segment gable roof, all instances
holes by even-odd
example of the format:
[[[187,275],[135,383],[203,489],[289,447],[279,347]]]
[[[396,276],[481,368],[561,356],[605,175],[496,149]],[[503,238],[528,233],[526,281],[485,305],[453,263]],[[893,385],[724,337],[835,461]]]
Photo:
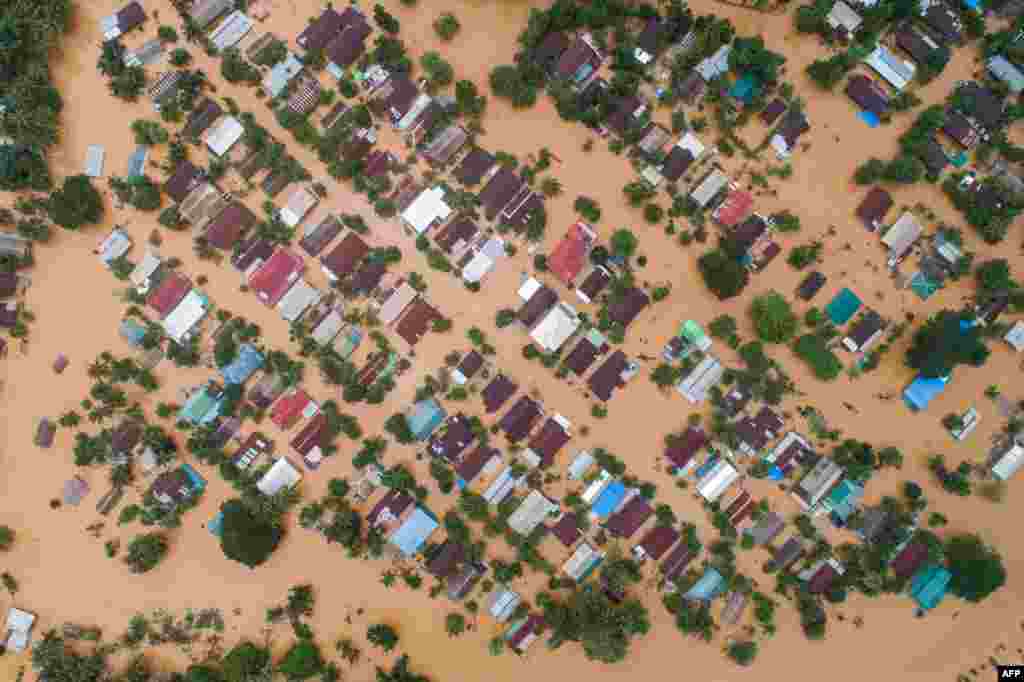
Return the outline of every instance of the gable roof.
[[[677,542],[680,537],[680,532],[671,526],[656,525],[645,534],[639,545],[647,556],[654,560],[658,560]]]
[[[207,242],[215,248],[224,249],[232,248],[246,232],[254,227],[259,221],[256,215],[243,204],[237,201],[231,201],[207,227],[205,235]]]
[[[540,404],[528,396],[524,395],[504,414],[498,425],[505,433],[508,440],[512,442],[520,440],[529,434],[542,412]]]
[[[424,335],[433,321],[442,319],[442,314],[420,297],[410,305],[396,327],[396,333],[404,339],[410,346],[414,346]]]
[[[181,203],[205,178],[205,172],[185,159],[184,161],[179,162],[171,176],[164,184],[163,188],[170,198],[176,202]]]
[[[607,350],[608,346],[603,336],[597,330],[593,330],[581,338],[574,348],[564,360],[562,364],[575,374],[580,377],[590,368],[598,356]]]
[[[304,262],[302,258],[288,249],[279,246],[270,258],[261,265],[249,278],[248,285],[256,294],[258,298],[268,305],[275,305],[280,301],[295,282],[304,268]]]
[[[690,150],[678,145],[673,145],[660,169],[661,176],[666,180],[673,182],[679,179],[695,160],[693,155]]]
[[[913,28],[912,24],[908,22],[901,27],[895,34],[895,39],[897,46],[904,50],[918,63],[926,62],[940,47],[932,38]]]
[[[602,401],[608,401],[611,397],[614,389],[624,385],[622,374],[629,364],[627,356],[619,349],[609,357],[589,378],[587,384],[591,391]]]
[[[483,366],[484,362],[484,358],[477,350],[472,350],[463,356],[455,370],[460,373],[465,380],[472,378]]]
[[[732,227],[747,217],[752,210],[754,202],[753,197],[750,193],[742,190],[737,189],[731,191],[714,212],[715,219],[725,227]]]
[[[540,467],[548,467],[553,463],[556,455],[571,438],[563,419],[556,415],[548,418],[538,431],[533,435],[528,444],[529,450],[540,457]]]
[[[686,568],[698,555],[700,551],[692,551],[686,541],[678,544],[674,550],[669,555],[660,565],[662,573],[667,580],[674,580],[680,576]]]
[[[899,58],[883,45],[879,45],[863,60],[897,90],[903,90],[909,82],[913,79],[916,69],[914,64]]]
[[[427,561],[425,565],[426,570],[436,577],[443,579],[451,577],[457,570],[466,557],[465,547],[460,543],[449,538],[439,547],[433,553]]]
[[[463,157],[458,167],[454,170],[453,174],[460,183],[470,186],[478,184],[496,162],[494,155],[476,146]]]
[[[555,305],[558,300],[557,294],[553,290],[541,284],[540,286],[518,311],[518,318],[527,328],[532,327]]]
[[[559,77],[572,79],[578,83],[584,81],[598,69],[603,61],[603,57],[589,41],[580,35],[559,57],[555,70]]]
[[[291,428],[302,413],[310,410],[313,405],[310,396],[302,388],[294,388],[277,400],[272,407],[270,417],[272,422],[283,430]]]
[[[191,289],[192,285],[188,278],[178,272],[171,272],[166,275],[158,288],[151,293],[147,299],[147,304],[157,312],[161,318],[168,316],[178,305]]]
[[[798,295],[802,300],[807,301],[811,299],[823,286],[827,280],[826,276],[822,273],[818,271],[813,271],[804,278],[798,288]]]
[[[455,466],[455,470],[459,477],[466,483],[472,482],[495,458],[499,458],[499,450],[490,447],[485,443],[480,443],[477,448],[459,458]]]
[[[886,215],[894,203],[890,194],[884,189],[880,187],[873,187],[868,193],[858,207],[856,213],[869,231],[875,231],[882,223]]]
[[[329,254],[321,259],[322,266],[328,276],[334,279],[342,279],[352,274],[359,263],[369,252],[369,247],[357,234],[350,232],[342,240]]]
[[[316,52],[322,50],[331,39],[342,30],[344,23],[342,15],[329,6],[316,18],[308,23],[296,39],[296,43],[301,47],[310,52]]]
[[[653,515],[654,511],[652,507],[642,495],[637,494],[619,510],[610,517],[604,527],[615,537],[629,538]]]
[[[183,136],[195,139],[201,135],[224,113],[223,109],[216,101],[209,97],[205,97],[189,114],[185,125],[182,131]]]
[[[608,316],[613,321],[628,327],[650,303],[650,298],[643,290],[634,286],[622,293],[619,298],[610,302],[608,306]]]
[[[565,236],[548,258],[548,269],[567,285],[571,286],[576,277],[582,269],[586,261],[587,255],[596,237],[594,230],[588,225],[578,221],[568,231]]]
[[[434,138],[424,149],[422,153],[425,158],[432,163],[441,164],[447,163],[462,147],[468,139],[468,134],[462,126],[457,124],[451,124],[438,134]]]
[[[523,180],[510,168],[503,166],[494,174],[479,194],[479,198],[488,219],[492,220],[509,205],[526,186]]]
[[[599,265],[594,267],[581,284],[576,290],[576,296],[586,303],[591,303],[607,286],[611,282],[612,276],[609,270]]]
[[[865,75],[858,73],[849,78],[845,91],[850,98],[863,109],[879,116],[887,111],[889,104],[889,98],[872,79]]]
[[[676,467],[681,469],[686,467],[703,447],[708,444],[709,440],[704,430],[697,427],[688,427],[680,436],[672,438],[665,446],[665,457]]]
[[[530,56],[531,60],[539,65],[547,71],[551,71],[558,63],[560,57],[569,46],[569,40],[563,32],[557,31],[547,34],[533,50]]]
[[[448,417],[437,431],[431,436],[428,448],[432,455],[454,462],[472,442],[476,440],[476,435],[469,420],[464,414],[460,413]]]
[[[518,385],[511,380],[505,374],[498,373],[484,389],[481,394],[485,407],[486,412],[490,414],[499,410],[505,403],[518,389]]]
[[[300,247],[309,255],[314,257],[320,254],[323,249],[342,231],[343,227],[338,217],[332,214],[328,214],[311,230],[306,232],[299,242]]]
[[[341,69],[345,69],[351,66],[361,57],[365,50],[365,40],[372,32],[372,27],[365,21],[359,21],[346,27],[328,43],[324,49],[328,62]]]

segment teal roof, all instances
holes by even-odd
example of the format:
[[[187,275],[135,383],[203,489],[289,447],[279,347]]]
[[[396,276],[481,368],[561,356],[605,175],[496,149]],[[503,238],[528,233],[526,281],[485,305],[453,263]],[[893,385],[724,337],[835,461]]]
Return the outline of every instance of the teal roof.
[[[186,421],[196,425],[209,423],[218,417],[222,401],[210,394],[208,385],[194,393],[182,407],[178,415],[178,419]]]
[[[416,507],[412,513],[398,529],[390,536],[390,542],[396,546],[407,558],[416,554],[433,532],[440,526],[435,518],[424,509]]]
[[[849,288],[845,288],[826,306],[825,311],[833,323],[838,326],[843,325],[850,320],[861,306],[863,302]]]
[[[147,331],[146,327],[134,320],[126,318],[121,323],[119,331],[122,337],[131,345],[135,347],[140,347]]]
[[[911,596],[923,610],[929,610],[935,608],[942,600],[947,590],[952,576],[949,570],[936,564],[930,564],[919,570],[912,580],[910,592]]]
[[[414,437],[419,440],[425,440],[445,419],[447,415],[444,409],[436,399],[431,398],[416,402],[412,414],[406,417],[407,424]]]
[[[711,600],[720,594],[725,589],[725,582],[721,573],[714,568],[708,568],[703,575],[683,597],[688,600]]]
[[[826,508],[843,523],[856,511],[856,505],[863,496],[864,490],[861,485],[848,479],[844,479],[830,491],[825,501]]]

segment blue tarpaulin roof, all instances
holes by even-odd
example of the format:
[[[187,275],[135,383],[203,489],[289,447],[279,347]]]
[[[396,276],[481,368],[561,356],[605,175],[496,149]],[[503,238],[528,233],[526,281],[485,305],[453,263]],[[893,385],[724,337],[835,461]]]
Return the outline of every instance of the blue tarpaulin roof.
[[[919,411],[925,409],[932,400],[940,394],[944,389],[949,380],[949,376],[942,378],[927,378],[919,376],[905,389],[903,395],[905,403],[914,411]]]
[[[857,116],[862,120],[871,128],[877,128],[880,124],[880,119],[874,112],[863,110]]]
[[[446,412],[436,399],[430,398],[416,403],[412,414],[406,418],[408,426],[414,437],[419,440],[425,440],[446,419]]]
[[[830,301],[825,310],[833,324],[840,326],[849,321],[861,306],[863,304],[857,295],[848,288],[845,288]]]
[[[390,542],[395,546],[407,557],[414,556],[439,525],[436,519],[420,507],[416,507],[403,524],[391,535]]]
[[[603,519],[616,510],[627,492],[625,486],[621,481],[612,481],[602,492],[595,501],[592,507],[592,512]]]
[[[263,355],[251,344],[244,344],[238,349],[238,354],[234,361],[219,370],[222,376],[227,384],[243,384],[259,369],[263,366],[265,360]]]
[[[712,599],[722,592],[725,586],[723,576],[714,568],[708,568],[703,575],[683,597],[688,600],[700,600],[707,601]]]
[[[911,596],[923,610],[929,610],[935,608],[942,600],[946,592],[952,576],[949,570],[933,563],[921,569],[913,578],[910,591]]]

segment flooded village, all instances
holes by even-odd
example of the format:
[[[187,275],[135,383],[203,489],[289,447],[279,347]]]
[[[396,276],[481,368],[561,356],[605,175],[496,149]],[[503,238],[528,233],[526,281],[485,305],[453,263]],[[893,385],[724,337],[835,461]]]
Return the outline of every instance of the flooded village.
[[[1017,4],[866,2],[768,3],[396,2],[330,5],[310,0],[98,0],[73,3],[62,32],[63,2],[46,0],[34,24],[26,0],[0,9],[0,74],[13,96],[0,99],[0,329],[0,418],[5,469],[0,536],[6,622],[4,679],[57,674],[63,644],[87,654],[103,643],[110,671],[124,675],[144,648],[154,679],[176,669],[188,679],[517,679],[528,665],[548,676],[588,673],[627,680],[684,665],[687,675],[710,680],[813,675],[821,667],[840,680],[898,673],[913,680],[984,680],[995,664],[1020,662],[1024,623],[1014,609],[1024,555],[1013,540],[1016,470],[1024,460],[1020,381],[1024,340],[1020,212],[1024,73]]]

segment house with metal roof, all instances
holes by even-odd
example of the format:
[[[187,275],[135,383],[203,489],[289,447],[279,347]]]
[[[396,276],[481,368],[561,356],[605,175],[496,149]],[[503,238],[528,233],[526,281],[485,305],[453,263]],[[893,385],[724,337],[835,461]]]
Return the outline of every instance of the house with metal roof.
[[[903,257],[924,231],[924,227],[911,212],[906,211],[886,233],[881,243],[889,249],[889,262],[893,264]]]
[[[495,589],[488,598],[488,612],[497,622],[502,623],[510,619],[521,601],[520,595],[511,589],[499,587]]]
[[[569,230],[561,242],[557,245],[548,258],[548,269],[567,285],[571,286],[585,264],[589,252],[596,238],[596,233],[590,226],[582,222],[576,222]]]
[[[100,244],[95,251],[103,265],[110,270],[113,262],[123,257],[130,249],[132,245],[132,241],[128,233],[119,227],[115,227]]]
[[[705,400],[710,389],[718,384],[724,375],[725,368],[718,359],[709,354],[705,356],[692,372],[682,379],[677,386],[677,391],[681,394],[692,404],[700,404]]]
[[[704,81],[708,83],[727,74],[730,70],[729,61],[732,47],[730,43],[721,46],[716,52],[698,63],[695,69],[700,75]]]
[[[709,438],[703,429],[690,426],[680,435],[670,436],[667,440],[665,448],[665,457],[677,473],[684,473],[690,469],[695,462],[695,457],[709,442]]]
[[[943,392],[950,378],[949,376],[932,378],[918,376],[907,387],[903,393],[904,403],[913,411],[925,410],[932,400]]]
[[[986,63],[987,70],[994,78],[1006,84],[1010,92],[1015,95],[1020,94],[1024,89],[1024,73],[1014,64],[1001,55],[997,55],[990,58]]]
[[[999,449],[992,460],[991,469],[994,477],[999,480],[1009,480],[1024,464],[1024,438],[1018,436],[1011,439],[1008,444]]]
[[[916,69],[916,65],[898,57],[883,45],[879,46],[867,56],[864,61],[884,79],[898,91],[902,91],[913,79]]]
[[[709,602],[724,592],[727,587],[727,583],[721,573],[716,569],[712,567],[708,567],[700,578],[682,597],[688,601],[698,601]]]
[[[1007,332],[1003,338],[1011,346],[1015,352],[1021,352],[1024,348],[1024,321],[1018,320]]]
[[[792,494],[804,511],[813,511],[817,509],[820,501],[825,497],[844,475],[844,469],[828,457],[822,457],[813,468],[813,469],[804,476],[793,490]]]
[[[604,519],[610,517],[621,505],[628,491],[625,485],[621,481],[613,480],[602,488],[591,506],[591,515],[599,519]]]
[[[119,329],[119,335],[123,338],[132,346],[138,348],[142,346],[142,342],[147,332],[147,328],[132,318],[124,318],[120,324]]]
[[[739,471],[726,459],[720,458],[710,470],[697,481],[697,491],[707,502],[712,503],[718,500],[740,477]]]
[[[209,27],[217,19],[226,12],[235,7],[235,0],[196,0],[189,11],[189,15],[198,29],[203,30]]]
[[[137,292],[141,294],[146,294],[149,290],[153,277],[162,264],[160,257],[152,249],[147,249],[142,259],[135,267],[129,277],[129,281],[135,286]]]
[[[508,524],[511,529],[523,536],[529,536],[550,515],[559,509],[558,505],[547,498],[544,494],[537,490],[532,490],[526,498],[514,512],[508,517]]]
[[[944,597],[952,579],[952,573],[947,569],[937,564],[930,564],[917,572],[912,579],[910,590],[910,594],[923,612],[936,608]]]
[[[761,517],[754,526],[744,530],[744,534],[752,538],[754,542],[755,546],[763,546],[772,542],[781,532],[785,526],[785,521],[782,516],[774,512],[769,512]]]
[[[484,365],[484,358],[477,350],[473,350],[463,356],[458,364],[450,373],[453,382],[460,386],[465,385]]]
[[[244,127],[240,121],[233,116],[225,116],[210,131],[206,138],[206,144],[210,151],[221,158],[240,140],[244,133]]]
[[[484,403],[486,414],[492,414],[496,412],[515,394],[519,386],[505,375],[499,372],[488,384],[481,393],[481,397]]]
[[[203,425],[211,423],[219,416],[223,403],[223,390],[213,382],[209,382],[201,388],[192,392],[189,397],[179,411],[177,417],[178,421],[185,421],[194,425]]]
[[[431,514],[416,504],[405,517],[401,524],[390,536],[387,540],[394,546],[406,557],[412,557],[419,551],[438,527],[438,522]]]
[[[564,563],[561,568],[562,572],[571,579],[579,583],[584,582],[600,564],[605,557],[605,552],[595,548],[586,541],[577,546],[573,553]]]
[[[154,108],[158,113],[161,110],[162,106],[172,101],[176,98],[185,76],[185,72],[181,70],[174,70],[163,73],[150,87],[147,92],[148,96],[152,100]]]
[[[445,189],[439,185],[422,191],[401,214],[401,219],[404,225],[418,234],[422,234],[432,227],[442,224],[452,215],[452,209],[445,201]]]
[[[302,477],[301,472],[284,457],[280,457],[261,478],[256,485],[259,491],[268,496],[272,496],[285,489],[291,488],[298,484]]]
[[[326,315],[317,322],[315,327],[311,330],[311,337],[315,343],[321,346],[326,346],[330,344],[340,332],[345,323],[342,314],[338,309],[332,308]]]
[[[841,30],[851,37],[858,29],[863,21],[860,15],[849,5],[841,0],[837,0],[832,7],[825,18],[827,24],[834,30]]]
[[[556,413],[548,418],[538,431],[531,438],[526,449],[522,453],[523,458],[529,466],[546,468],[553,464],[557,454],[571,439],[571,423],[563,416]]]
[[[643,495],[637,493],[608,518],[604,525],[605,529],[613,536],[627,539],[633,536],[654,514],[653,508]]]
[[[690,197],[700,209],[704,209],[717,196],[726,188],[729,183],[729,178],[720,170],[716,168],[711,171],[693,190],[690,194]]]
[[[309,188],[305,187],[299,187],[290,195],[284,207],[280,209],[279,214],[282,221],[289,227],[296,227],[319,202],[319,196]]]
[[[237,354],[233,361],[220,369],[220,373],[226,384],[243,384],[257,371],[264,365],[265,359],[262,353],[249,343],[244,343],[239,346]]]
[[[414,404],[412,411],[405,417],[408,427],[416,440],[425,441],[446,419],[447,413],[437,400],[433,398],[428,398]]]
[[[319,407],[302,388],[294,388],[278,399],[273,405],[270,415],[271,421],[282,430],[287,430],[293,427],[299,420],[311,417],[319,411]]]
[[[234,47],[250,32],[254,24],[253,20],[248,15],[236,9],[226,17],[209,36],[210,40],[218,52]]]
[[[272,67],[263,80],[263,88],[271,98],[275,98],[281,95],[285,90],[291,81],[302,71],[303,66],[301,61],[293,54],[289,53],[286,58]]]
[[[265,304],[273,306],[277,305],[299,277],[304,267],[304,260],[286,248],[278,247],[269,259],[262,263],[248,278],[248,285]]]
[[[288,290],[277,304],[277,308],[284,320],[290,323],[296,321],[309,309],[317,304],[323,296],[323,292],[310,284],[300,277]]]
[[[559,304],[552,308],[544,318],[534,327],[530,334],[531,338],[535,341],[542,351],[548,353],[557,351],[576,331],[583,322],[572,306],[561,301]]]
[[[161,323],[168,337],[180,345],[188,340],[196,326],[204,319],[210,309],[210,302],[208,297],[197,289],[191,289],[174,309]]]
[[[462,268],[460,274],[465,283],[478,283],[495,268],[498,262],[506,256],[506,247],[504,239],[500,237],[492,237],[490,238],[481,238],[465,253],[460,261]]]

